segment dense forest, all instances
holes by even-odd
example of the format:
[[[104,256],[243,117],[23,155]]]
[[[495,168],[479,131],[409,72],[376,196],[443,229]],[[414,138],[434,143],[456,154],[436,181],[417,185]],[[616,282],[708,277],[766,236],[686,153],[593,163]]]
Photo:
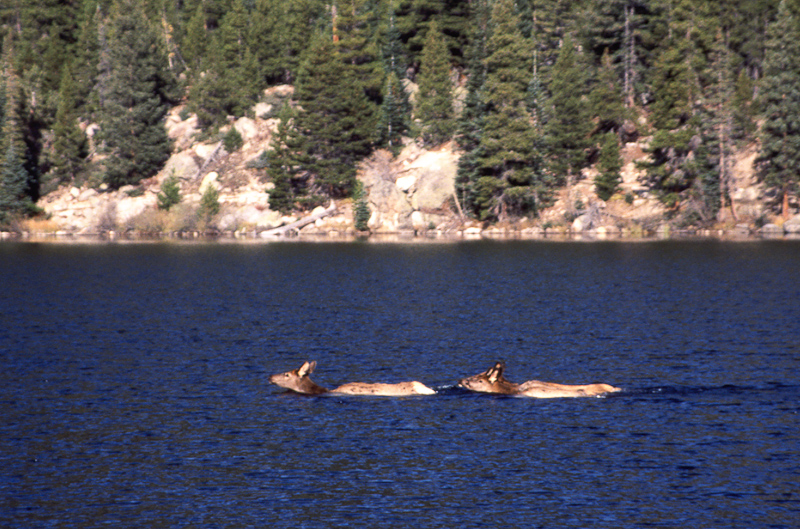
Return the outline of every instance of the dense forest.
[[[650,136],[646,185],[668,205],[677,205],[697,223],[711,223],[727,202],[733,154],[745,144],[759,144],[758,172],[774,196],[776,210],[786,211],[800,180],[800,0],[388,0],[5,0],[0,8],[2,47],[0,91],[0,225],[18,216],[35,215],[37,198],[66,183],[115,189],[136,184],[158,172],[172,152],[163,121],[170,108],[183,104],[211,135],[233,116],[247,115],[269,86],[292,83],[295,95],[274,111],[280,123],[270,150],[262,155],[263,167],[274,184],[269,203],[286,211],[323,197],[347,197],[356,191],[356,163],[377,148],[396,149],[409,137],[431,148],[453,139],[462,152],[457,179],[458,200],[476,219],[493,221],[536,213],[551,202],[555,190],[573,181],[589,164],[597,164],[596,194],[608,200],[620,184],[620,145],[641,136]]]

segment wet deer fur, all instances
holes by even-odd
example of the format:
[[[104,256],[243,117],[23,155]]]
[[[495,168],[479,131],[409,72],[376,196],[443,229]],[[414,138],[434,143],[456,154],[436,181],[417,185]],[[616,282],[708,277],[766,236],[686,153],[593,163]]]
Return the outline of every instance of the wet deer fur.
[[[519,384],[511,382],[504,377],[505,366],[503,362],[496,362],[494,366],[479,374],[462,379],[458,382],[458,386],[473,391],[478,392],[539,398],[580,397],[601,396],[605,394],[621,391],[621,389],[610,385],[601,383],[582,385],[569,385],[532,380]]]
[[[353,382],[341,385],[332,390],[320,386],[311,380],[309,376],[314,370],[316,366],[316,361],[309,362],[307,361],[298,369],[270,376],[269,381],[281,387],[297,393],[312,395],[318,395],[327,393],[336,394],[359,395],[388,396],[431,395],[437,392],[418,381],[403,382],[394,384]]]

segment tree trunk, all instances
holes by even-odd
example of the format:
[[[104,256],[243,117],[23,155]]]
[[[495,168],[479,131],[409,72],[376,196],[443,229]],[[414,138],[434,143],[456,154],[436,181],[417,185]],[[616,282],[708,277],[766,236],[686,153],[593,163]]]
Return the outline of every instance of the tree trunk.
[[[789,216],[789,194],[788,190],[783,190],[782,211],[782,216],[784,220],[788,220]]]

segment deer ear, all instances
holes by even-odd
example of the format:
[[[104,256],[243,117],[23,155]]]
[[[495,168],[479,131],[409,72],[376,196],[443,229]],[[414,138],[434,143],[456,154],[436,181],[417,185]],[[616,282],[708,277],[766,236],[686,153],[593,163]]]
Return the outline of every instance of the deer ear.
[[[316,365],[315,361],[310,362],[306,361],[298,370],[298,375],[301,377],[305,377],[314,371]]]
[[[502,362],[498,362],[488,371],[488,378],[491,383],[495,383],[502,375],[505,367]]]

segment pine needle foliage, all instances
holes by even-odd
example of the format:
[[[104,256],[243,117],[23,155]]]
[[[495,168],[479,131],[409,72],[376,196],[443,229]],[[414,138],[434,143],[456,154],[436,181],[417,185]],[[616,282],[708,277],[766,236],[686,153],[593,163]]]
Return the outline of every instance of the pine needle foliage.
[[[453,104],[453,92],[450,77],[450,70],[449,53],[443,37],[437,24],[434,20],[429,27],[420,61],[418,102],[415,111],[415,116],[421,123],[423,143],[428,146],[436,146],[448,141],[454,133],[456,125]]]
[[[337,44],[329,36],[318,39],[312,46],[306,61],[300,70],[294,98],[300,109],[295,119],[295,128],[301,143],[297,151],[304,153],[298,168],[309,175],[312,192],[321,192],[330,197],[340,197],[349,196],[354,186],[357,162],[371,152],[376,129],[376,123],[374,113],[354,70],[342,63]]]
[[[777,192],[782,214],[788,216],[789,195],[797,193],[800,182],[800,91],[800,35],[794,18],[789,10],[785,0],[781,0],[777,17],[769,26],[767,34],[768,38],[765,60],[765,76],[763,80],[760,102],[763,112],[764,123],[761,130],[761,151],[758,159],[761,176],[765,184]]]
[[[597,194],[600,199],[606,201],[610,199],[617,191],[621,182],[621,177],[620,173],[622,166],[620,155],[619,141],[617,135],[610,131],[603,134],[599,157],[597,165],[598,173],[594,180],[595,188]]]
[[[100,127],[103,150],[107,156],[105,163],[105,181],[113,188],[134,184],[155,174],[169,157],[171,146],[164,124],[164,119],[174,96],[175,81],[169,71],[160,36],[153,30],[140,5],[132,0],[121,0],[115,4],[110,20],[104,53],[106,68],[102,74],[100,98],[102,102]]]
[[[586,91],[586,76],[572,38],[566,38],[553,67],[550,85],[551,96],[549,101],[551,106],[550,116],[545,130],[548,146],[550,168],[559,183],[567,182],[577,176],[588,163],[587,150],[590,145],[589,137],[592,127],[589,117],[587,101],[584,96]]]
[[[181,202],[180,183],[178,178],[174,175],[171,175],[166,178],[162,184],[161,189],[157,196],[158,205],[159,209],[169,211],[174,206]]]

